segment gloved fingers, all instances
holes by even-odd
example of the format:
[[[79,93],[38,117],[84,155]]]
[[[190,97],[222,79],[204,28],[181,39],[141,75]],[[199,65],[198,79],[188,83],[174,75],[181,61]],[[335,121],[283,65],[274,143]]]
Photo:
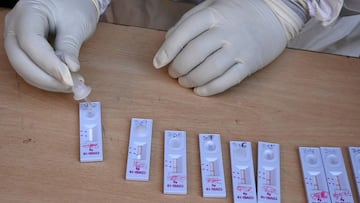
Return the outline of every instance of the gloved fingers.
[[[64,63],[66,64],[69,69],[73,72],[78,72],[80,68],[80,63],[78,58],[77,55],[72,54],[68,54],[70,53],[58,50],[56,51],[55,52],[56,56]]]
[[[224,74],[217,78],[202,86],[194,88],[194,93],[200,96],[209,96],[217,94],[222,92],[228,89],[229,88],[234,86],[241,82],[244,79],[251,74],[251,68],[246,67],[241,63],[237,63],[224,73]]]
[[[220,49],[223,45],[223,41],[217,36],[216,32],[209,31],[205,31],[198,36],[187,44],[176,57],[171,64],[168,70],[170,77],[177,78],[186,74],[192,70],[200,64],[211,55],[216,51]]]
[[[172,61],[185,45],[197,36],[202,33],[214,26],[216,22],[216,18],[213,18],[211,10],[205,9],[193,15],[189,18],[185,20],[180,24],[178,26],[171,35],[170,34],[164,42],[156,54],[153,61],[155,68],[160,68],[166,65]]]
[[[15,33],[16,33],[16,37],[22,50],[23,50],[36,65],[55,78],[61,82],[69,86],[73,86],[73,83],[70,72],[68,68],[55,54],[53,49],[47,40],[47,36],[49,28],[49,24],[48,19],[45,14],[39,11],[32,9],[28,9],[19,14],[18,19],[15,19],[15,23],[17,23]]]
[[[57,34],[55,41],[55,49],[56,54],[68,67],[72,72],[76,72],[79,71],[80,67],[80,63],[78,58],[81,46],[84,40],[77,36],[79,32],[78,33],[74,27],[73,29],[64,31],[59,31]]]
[[[166,38],[173,33],[173,32],[178,26],[179,25],[184,21],[194,14],[199,12],[204,9],[208,7],[216,0],[207,0],[194,7],[185,13],[175,25],[171,28],[170,28],[166,34]]]
[[[7,52],[10,61],[12,65],[19,75],[26,81],[30,84],[34,86],[48,91],[61,92],[71,92],[71,87],[63,84],[53,77],[49,75],[40,68],[35,64],[33,62],[23,50],[19,46],[16,37],[13,35],[6,35],[5,40],[5,48]]]
[[[54,46],[56,51],[56,55],[61,58],[72,72],[77,72],[80,68],[80,63],[78,58],[81,47],[84,41],[90,37],[93,33],[95,31],[98,19],[97,20],[97,15],[92,15],[85,13],[81,12],[77,12],[70,17],[63,17],[66,19],[57,25],[55,42]],[[84,7],[90,7],[87,9],[93,10],[94,14],[96,11],[92,3],[88,0],[87,4],[81,5]],[[74,20],[67,18],[75,18],[77,19],[74,23]]]
[[[179,78],[179,83],[183,86],[189,88],[201,86],[224,74],[227,70],[237,63],[229,50],[225,48],[221,48],[215,52],[199,65],[190,72],[182,77]]]

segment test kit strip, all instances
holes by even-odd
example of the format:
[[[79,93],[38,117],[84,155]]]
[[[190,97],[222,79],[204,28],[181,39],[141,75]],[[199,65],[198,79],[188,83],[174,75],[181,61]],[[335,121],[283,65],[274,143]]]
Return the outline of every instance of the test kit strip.
[[[151,150],[152,128],[152,123],[153,123],[152,119],[132,118],[131,123],[129,143],[128,152],[127,166],[126,173],[126,180],[149,181],[150,161]]]
[[[203,197],[226,198],[226,190],[223,164],[221,143],[220,134],[199,134],[200,159],[201,163],[202,187]]]
[[[164,189],[163,187],[164,194],[187,194],[187,175],[186,142],[186,131],[174,131],[166,130],[164,133]]]
[[[360,147],[349,147],[349,151],[354,175],[357,187],[358,197],[360,200]]]
[[[80,132],[80,162],[90,162],[103,161],[103,154],[102,133],[101,110],[101,102],[82,102],[79,104]]]
[[[343,158],[341,148],[337,147],[320,147],[322,159],[323,160],[324,168],[327,180],[328,187],[332,203],[352,203],[354,202],[350,185]]]
[[[331,203],[331,199],[329,193],[326,177],[324,169],[321,155],[320,148],[310,147],[299,147],[299,152],[301,163],[303,174],[304,181],[307,195],[308,203]]]
[[[258,142],[258,179],[257,183],[258,188],[257,193],[258,191],[258,201],[264,203],[281,203],[280,182],[280,148],[279,144],[266,142]]]
[[[251,142],[234,141],[230,141],[230,151],[232,179],[233,191],[233,195],[234,203],[257,203],[256,191],[254,171]]]

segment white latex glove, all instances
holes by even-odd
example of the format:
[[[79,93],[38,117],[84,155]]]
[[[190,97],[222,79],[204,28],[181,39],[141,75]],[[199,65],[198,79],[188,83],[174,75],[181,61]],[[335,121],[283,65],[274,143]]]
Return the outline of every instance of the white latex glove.
[[[198,95],[203,96],[208,96],[220,93],[242,81],[246,77],[270,63],[283,51],[286,46],[288,39],[283,27],[277,17],[263,0],[207,0],[191,10],[183,16],[180,20],[167,34],[166,39],[155,56],[153,63],[156,68],[160,68],[170,63],[169,72],[170,76],[174,78],[178,78],[180,85],[189,88],[194,88],[194,92]]]
[[[39,88],[50,91],[65,92],[71,92],[71,87],[73,83],[71,76],[70,71],[74,72],[78,71],[80,67],[78,58],[80,48],[83,42],[95,31],[99,15],[98,6],[91,0],[20,0],[16,5],[12,11],[7,14],[5,22],[5,48],[10,62],[19,75],[23,77],[27,82]],[[53,48],[49,43],[47,39],[49,34],[56,35]]]

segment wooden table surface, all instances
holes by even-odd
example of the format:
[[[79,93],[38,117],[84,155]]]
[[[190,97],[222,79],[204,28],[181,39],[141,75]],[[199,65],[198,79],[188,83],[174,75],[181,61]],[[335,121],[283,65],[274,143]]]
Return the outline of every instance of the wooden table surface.
[[[279,143],[281,150],[281,185],[282,203],[305,203],[306,199],[298,151],[298,146],[337,146],[342,148],[355,201],[358,202],[356,190],[347,150],[347,146],[360,146],[360,60],[354,58],[287,49],[279,58],[266,68],[258,72],[227,92],[213,97],[198,97],[193,92],[178,85],[177,81],[169,77],[166,69],[157,70],[152,67],[152,59],[164,38],[164,32],[131,27],[119,26],[100,23],[94,36],[83,45],[80,56],[81,73],[86,79],[87,84],[93,88],[91,99],[102,103],[104,161],[95,163],[79,163],[79,130],[78,103],[74,101],[71,94],[53,93],[40,90],[29,85],[16,73],[10,65],[3,47],[3,38],[0,42],[0,194],[0,202],[232,202],[232,193],[228,144],[230,140],[244,140],[252,142],[255,163],[257,159],[257,141],[263,141]],[[163,130],[183,130],[187,131],[188,169],[188,195],[180,196],[163,194]],[[199,133],[221,133],[223,156],[227,190],[227,199],[202,198],[198,137]],[[133,117],[154,119],[150,178],[147,182],[125,181],[125,174],[129,137],[130,121]],[[3,33],[3,18],[7,11],[2,8],[0,33]]]

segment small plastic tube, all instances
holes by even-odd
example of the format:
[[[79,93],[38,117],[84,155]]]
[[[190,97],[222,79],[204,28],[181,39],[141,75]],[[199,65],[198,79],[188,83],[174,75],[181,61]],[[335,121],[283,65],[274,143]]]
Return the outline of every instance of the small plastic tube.
[[[74,99],[78,101],[79,100],[87,100],[87,98],[91,92],[92,89],[88,86],[85,85],[82,76],[76,73],[71,73],[73,81],[74,84],[72,88],[73,96]]]

